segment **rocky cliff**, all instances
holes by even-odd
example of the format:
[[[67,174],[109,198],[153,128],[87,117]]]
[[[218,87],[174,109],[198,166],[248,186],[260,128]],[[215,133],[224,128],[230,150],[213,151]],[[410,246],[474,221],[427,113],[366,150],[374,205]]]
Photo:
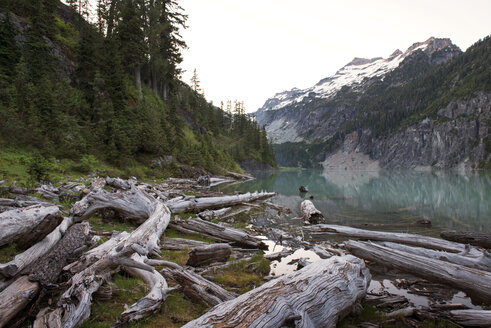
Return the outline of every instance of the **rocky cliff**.
[[[331,77],[322,80],[313,87],[305,90],[295,89],[278,94],[267,100],[264,106],[256,112],[257,121],[264,126],[275,144],[279,164],[286,166],[309,166],[323,160],[324,166],[333,169],[428,168],[432,166],[440,168],[463,167],[481,167],[490,161],[490,146],[488,127],[490,121],[491,85],[489,74],[490,65],[489,52],[491,43],[489,38],[477,43],[463,54],[449,39],[431,38],[424,42],[414,44],[403,53],[399,49],[386,59],[378,58],[368,59],[356,58]],[[303,155],[310,156],[312,161],[299,161],[295,157],[303,153],[298,149],[305,149]]]

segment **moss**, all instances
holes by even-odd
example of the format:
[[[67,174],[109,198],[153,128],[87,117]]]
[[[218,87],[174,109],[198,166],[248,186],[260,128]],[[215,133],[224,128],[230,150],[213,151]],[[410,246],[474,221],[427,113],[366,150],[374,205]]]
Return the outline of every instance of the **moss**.
[[[21,252],[21,250],[17,249],[16,243],[12,241],[12,243],[5,245],[0,248],[0,263],[6,263],[12,260],[15,256]]]

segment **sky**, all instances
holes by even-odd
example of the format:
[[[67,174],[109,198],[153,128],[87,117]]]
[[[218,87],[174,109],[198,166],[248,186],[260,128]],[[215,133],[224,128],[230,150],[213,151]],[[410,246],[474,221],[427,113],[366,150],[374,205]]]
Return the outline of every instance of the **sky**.
[[[430,37],[449,38],[463,50],[491,33],[491,0],[345,0],[246,0],[178,0],[188,17],[188,28],[181,33],[188,46],[183,53],[184,60],[181,66],[185,71],[182,77],[188,84],[195,68],[207,99],[219,107],[220,101],[233,100],[244,101],[247,112],[255,111],[276,93],[296,87],[305,88],[312,86],[321,79],[331,75],[355,57],[371,58],[376,57],[388,57],[396,48],[404,51],[415,42],[422,42]]]

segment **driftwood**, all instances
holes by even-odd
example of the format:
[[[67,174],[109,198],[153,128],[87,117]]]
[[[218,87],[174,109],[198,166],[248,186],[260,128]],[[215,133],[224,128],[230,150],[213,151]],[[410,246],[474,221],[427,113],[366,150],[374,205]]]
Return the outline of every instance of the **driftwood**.
[[[107,177],[105,178],[106,184],[118,189],[125,190],[131,189],[132,184],[129,181],[123,180],[120,178],[115,178]]]
[[[290,214],[291,212],[292,211],[288,208],[280,205],[265,201],[263,204],[269,207],[278,211],[286,214]]]
[[[32,300],[38,293],[40,289],[40,284],[36,282],[30,282],[27,276],[22,276],[18,278],[4,290],[0,294],[0,328],[3,327]]]
[[[478,269],[491,272],[491,256],[488,252],[484,252],[478,257],[464,256],[459,254],[433,250],[423,248],[419,247],[413,247],[395,243],[389,242],[377,242],[375,243],[388,248],[401,251],[430,258],[436,259],[460,265]]]
[[[254,178],[253,176],[245,174],[241,174],[229,171],[226,171],[227,175],[233,177],[234,179],[241,180],[253,180]]]
[[[172,202],[170,201],[164,203],[168,206],[172,213],[181,213],[188,212],[197,213],[203,211],[207,209],[220,208],[240,204],[244,202],[249,202],[265,198],[273,197],[275,193],[262,192],[260,193],[257,192],[253,193],[247,193],[243,194],[226,196],[218,197],[209,197],[195,198],[188,200],[181,200]]]
[[[462,244],[436,238],[406,233],[399,233],[385,232],[366,230],[343,226],[338,225],[318,224],[320,225],[307,226],[302,229],[316,233],[320,235],[325,234],[333,234],[365,240],[387,241],[428,248],[433,249],[441,250],[454,253],[460,253],[467,254],[471,256],[480,256],[482,253],[476,249]]]
[[[88,245],[90,241],[89,228],[89,223],[81,223],[71,226],[63,237],[50,251],[46,256],[40,259],[32,265],[31,271],[29,277],[29,281],[37,281],[43,286],[51,286],[55,284],[63,268],[69,262],[78,258]]]
[[[178,238],[164,238],[163,242],[161,246],[162,249],[173,250],[180,250],[191,249],[198,246],[204,246],[209,244],[205,242],[192,240],[188,239]]]
[[[325,219],[324,218],[322,214],[314,205],[310,200],[305,200],[301,203],[300,208],[302,215],[302,220],[307,221],[312,224],[317,224],[323,221]]]
[[[364,297],[371,278],[370,274],[363,261],[352,256],[334,257],[328,260],[321,260],[308,266],[301,270],[278,278],[267,283],[230,301],[219,304],[199,318],[188,323],[183,327],[260,327],[264,328],[271,327],[293,326],[298,327],[335,327],[339,319],[348,314],[351,308]]]
[[[327,259],[335,255],[323,247],[319,245],[315,245],[311,250],[315,253],[322,259]]]
[[[63,219],[63,220],[55,229],[39,242],[20,254],[16,255],[12,261],[4,264],[0,264],[0,274],[6,277],[11,277],[16,275],[32,263],[47,254],[52,247],[59,241],[74,221],[74,217],[81,216],[87,209],[89,205],[87,201],[87,197],[84,197],[83,199],[75,203],[70,211],[72,215]],[[91,193],[97,192],[103,188],[105,184],[105,179],[99,178],[94,181],[91,187]]]
[[[151,266],[144,263],[147,254],[158,252],[159,248],[158,243],[163,232],[166,228],[170,220],[170,212],[164,205],[134,187],[129,193],[119,195],[121,198],[128,197],[134,201],[135,212],[131,212],[132,207],[124,211],[133,216],[147,206],[146,212],[151,213],[147,220],[114,247],[104,254],[96,261],[82,271],[74,275],[71,280],[71,286],[62,294],[57,306],[62,309],[62,327],[75,327],[90,316],[90,310],[92,295],[108,278],[111,271],[121,266],[149,271],[153,277],[145,280],[151,283],[151,291],[146,297],[131,306],[120,319],[121,323],[137,320],[149,314],[165,300],[166,293],[162,291],[162,280]],[[140,259],[130,258],[135,252],[143,257]],[[140,270],[137,275],[142,276]],[[100,201],[95,197],[96,202]]]
[[[218,244],[213,244],[195,247],[189,253],[189,258],[186,265],[193,266],[200,266],[216,262],[226,262],[231,254],[231,246],[228,244],[220,243]]]
[[[58,206],[51,206],[47,207],[40,205],[34,205],[25,208],[8,211],[0,213],[0,246],[2,246],[30,234],[35,229],[40,229],[39,226],[45,224],[49,225],[51,220],[58,220],[56,215],[59,211]]]
[[[470,244],[475,246],[479,246],[487,249],[491,249],[491,234],[489,233],[474,232],[468,231],[443,231],[439,234],[443,239],[466,244]]]
[[[241,247],[252,248],[267,249],[267,246],[258,238],[242,230],[224,227],[220,225],[197,218],[184,220],[174,217],[173,222],[169,225],[173,228],[178,227],[191,231],[198,232],[206,236],[209,236],[213,238],[217,237],[221,240],[229,241]]]
[[[176,264],[167,262],[163,264],[160,260],[153,263],[147,262],[155,265],[164,264],[168,268],[164,268],[161,272],[167,279],[171,279],[173,280],[183,287],[184,294],[191,299],[196,300],[202,300],[211,307],[222,302],[234,299],[238,295],[227,291],[214,283],[207,280],[201,276],[191,271],[185,269]]]
[[[348,241],[346,244],[347,249],[356,256],[363,258],[367,260],[376,262],[390,268],[394,268],[437,283],[444,283],[468,293],[472,296],[476,296],[480,300],[491,302],[491,273],[484,271],[471,268],[442,261],[391,249],[383,246],[367,242]]]
[[[478,310],[471,309],[467,310],[454,310],[450,312],[454,320],[465,326],[482,327],[491,327],[491,311],[487,310]]]
[[[277,260],[279,261],[282,258],[291,255],[293,252],[293,250],[285,248],[279,252],[272,253],[264,255],[263,257],[268,260],[272,261]]]
[[[225,207],[227,208],[224,208],[216,210],[206,210],[197,214],[197,216],[201,218],[202,219],[210,221],[214,219],[218,219],[225,215],[231,208],[229,207]]]

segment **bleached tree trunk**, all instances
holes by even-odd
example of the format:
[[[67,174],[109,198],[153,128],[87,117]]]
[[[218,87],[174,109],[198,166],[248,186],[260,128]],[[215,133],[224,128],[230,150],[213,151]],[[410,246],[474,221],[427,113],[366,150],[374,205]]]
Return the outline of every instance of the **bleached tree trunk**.
[[[200,266],[216,262],[226,262],[231,254],[231,246],[228,244],[221,243],[217,244],[214,244],[199,246],[192,249],[189,253],[189,257],[186,265],[193,266]]]
[[[303,227],[304,231],[310,231],[320,235],[326,234],[327,235],[338,235],[365,240],[380,241],[386,241],[393,242],[439,250],[455,253],[460,253],[467,254],[471,256],[480,256],[482,253],[476,249],[467,247],[463,244],[453,242],[431,237],[423,236],[415,234],[403,233],[383,232],[359,229],[345,226],[324,224]]]
[[[491,273],[486,271],[479,270],[417,255],[389,248],[368,242],[348,241],[346,244],[347,249],[353,254],[366,260],[373,261],[390,268],[394,268],[434,282],[447,284],[457,289],[462,290],[479,299],[489,302],[491,299]]]
[[[184,328],[211,327],[228,327],[232,328],[250,327],[258,327],[265,328],[274,327],[293,326],[301,328],[312,327],[336,327],[337,322],[346,315],[365,295],[371,278],[370,274],[363,261],[349,255],[342,257],[334,257],[328,260],[321,260],[309,265],[301,270],[278,278],[267,283],[230,301],[219,304],[201,317],[186,324]]]
[[[37,295],[40,289],[40,284],[37,282],[31,282],[27,276],[22,276],[18,278],[4,290],[0,294],[0,328],[5,326],[18,313]]]
[[[440,235],[443,239],[461,243],[470,244],[475,246],[479,246],[487,249],[491,249],[491,234],[489,233],[478,232],[464,231],[442,231]]]
[[[452,316],[456,321],[465,326],[478,327],[491,327],[491,310],[480,310],[470,309],[468,310],[454,310],[450,312]]]
[[[305,200],[301,203],[300,208],[302,215],[302,220],[307,221],[312,224],[317,224],[323,221],[324,218],[321,212],[314,205],[310,200]]]

